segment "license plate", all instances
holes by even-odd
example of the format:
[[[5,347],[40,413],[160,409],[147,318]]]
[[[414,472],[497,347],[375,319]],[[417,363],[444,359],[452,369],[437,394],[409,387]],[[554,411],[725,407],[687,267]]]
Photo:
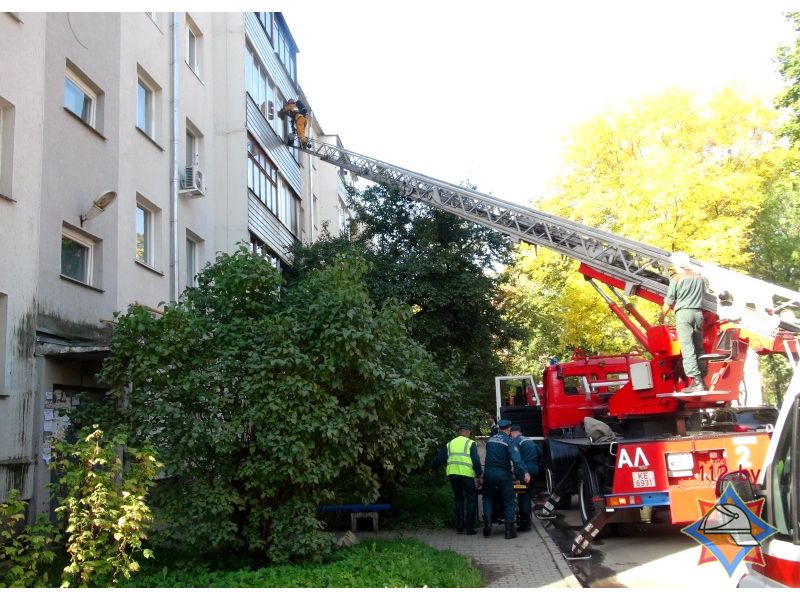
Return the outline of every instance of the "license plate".
[[[636,472],[632,473],[633,479],[633,488],[646,488],[655,487],[655,479],[653,471],[644,471],[640,472]]]

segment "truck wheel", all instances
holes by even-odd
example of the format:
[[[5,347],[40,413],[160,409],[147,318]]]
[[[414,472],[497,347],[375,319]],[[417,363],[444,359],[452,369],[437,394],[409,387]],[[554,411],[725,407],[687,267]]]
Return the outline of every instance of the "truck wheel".
[[[561,510],[565,510],[570,508],[572,495],[564,492],[560,497],[559,501],[553,504],[555,508]],[[547,467],[545,470],[545,475],[546,487],[549,494],[552,494],[552,491],[555,484],[555,477],[551,468]]]
[[[592,498],[596,495],[594,480],[586,464],[582,464],[579,470],[577,479],[578,487],[578,495],[581,520],[584,525],[590,521],[595,516],[595,510]]]

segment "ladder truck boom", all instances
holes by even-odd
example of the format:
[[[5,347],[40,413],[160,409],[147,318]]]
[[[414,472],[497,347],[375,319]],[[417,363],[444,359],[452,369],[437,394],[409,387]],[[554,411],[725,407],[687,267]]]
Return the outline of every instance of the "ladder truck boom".
[[[397,188],[405,196],[532,244],[548,248],[580,261],[582,273],[586,276],[659,304],[663,301],[669,282],[670,252],[589,226],[433,178],[318,140],[310,140],[303,151],[373,182]],[[759,352],[797,352],[800,347],[794,334],[800,331],[794,316],[800,316],[800,292],[774,285],[709,263],[693,260],[693,265],[708,279],[710,291],[704,302],[704,310],[726,321],[735,322],[739,328],[752,335],[751,346]]]

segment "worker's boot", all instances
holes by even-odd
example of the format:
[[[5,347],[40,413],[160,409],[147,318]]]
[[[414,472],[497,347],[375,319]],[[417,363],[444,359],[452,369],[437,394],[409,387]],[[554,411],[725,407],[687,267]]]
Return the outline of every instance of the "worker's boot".
[[[505,529],[505,539],[512,539],[517,537],[517,534],[515,529],[515,525],[513,522],[509,524],[506,524]]]
[[[484,537],[490,537],[492,532],[492,525],[490,520],[489,519],[485,519],[484,521],[483,534]]]
[[[522,518],[520,522],[520,524],[518,530],[520,532],[530,531],[531,529],[531,521],[528,519]]]

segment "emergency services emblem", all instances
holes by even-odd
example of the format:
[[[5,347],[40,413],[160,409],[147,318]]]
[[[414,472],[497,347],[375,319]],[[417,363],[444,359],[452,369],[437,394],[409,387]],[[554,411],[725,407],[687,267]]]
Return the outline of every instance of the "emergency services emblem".
[[[778,531],[759,517],[763,511],[764,498],[749,502],[744,502],[729,483],[716,503],[698,500],[702,517],[681,531],[703,545],[698,565],[717,560],[723,565],[730,576],[742,561],[765,565],[760,545]]]

